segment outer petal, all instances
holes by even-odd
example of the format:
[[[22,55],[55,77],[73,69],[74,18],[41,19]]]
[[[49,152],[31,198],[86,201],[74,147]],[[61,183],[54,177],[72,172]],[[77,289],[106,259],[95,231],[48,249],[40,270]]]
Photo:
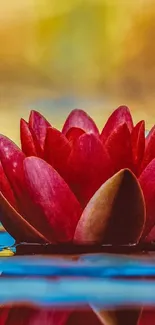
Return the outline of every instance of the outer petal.
[[[24,154],[11,140],[6,137],[2,135],[0,137],[0,158],[6,175],[10,183],[12,188],[16,195],[20,194],[21,190],[22,190],[22,186],[24,182],[23,165],[23,160],[25,159],[25,155]]]
[[[57,172],[49,165],[44,161],[38,158],[33,157],[25,158],[24,164],[27,186],[27,188],[33,202],[40,212],[40,216],[37,216],[37,220],[32,221],[37,224],[37,229],[41,231],[43,235],[50,239],[51,237],[58,241],[63,242],[72,240],[76,226],[81,214],[81,209],[80,205],[71,191],[68,186]]]
[[[81,203],[85,206],[88,201],[99,187],[114,173],[112,163],[107,153],[99,139],[93,134],[84,134],[78,139],[73,147],[72,151],[69,158],[68,163],[70,174],[70,184],[72,189],[79,199]]]
[[[129,107],[124,106],[120,106],[112,113],[104,127],[101,134],[101,139],[103,142],[104,143],[107,139],[111,133],[112,132],[119,127],[120,124],[126,123],[130,132],[132,132],[133,126],[133,124],[132,117],[128,108]]]
[[[66,324],[68,317],[69,312],[63,311],[53,310],[43,309],[45,310],[39,309],[35,309],[30,307],[20,306],[17,306],[9,308],[4,307],[0,309],[0,324],[3,325],[66,325],[67,323]]]
[[[29,126],[31,131],[32,129],[32,133],[37,150],[41,156],[44,150],[44,146],[47,130],[47,128],[51,126],[49,122],[38,112],[33,110],[30,115],[29,122]]]
[[[82,242],[114,244],[128,244],[137,242],[140,238],[143,228],[145,220],[145,213],[143,195],[137,180],[135,176],[130,171],[125,169],[117,173],[104,184],[101,187],[95,194],[86,207],[78,223],[75,233],[74,240],[78,242]]]
[[[145,150],[144,157],[142,162],[141,171],[143,171],[148,164],[155,158],[155,125],[150,131],[146,138]]]
[[[23,119],[21,119],[20,124],[20,132],[21,144],[22,150],[25,154],[27,156],[37,156],[37,154],[34,142],[31,131],[30,130],[28,123]]]
[[[137,323],[139,319],[140,314],[140,310],[132,309],[134,310],[126,309],[128,310],[122,309],[124,310],[118,310],[114,311],[112,310],[108,311],[104,310],[101,310],[97,312],[96,313],[101,321],[103,325],[137,325]]]
[[[101,325],[101,323],[98,319],[96,315],[91,311],[80,311],[74,312],[57,310],[49,309],[51,310],[46,309],[42,310],[43,309],[35,309],[28,307],[17,307],[19,306],[10,308],[4,307],[0,309],[0,324],[3,325],[87,325],[85,324],[94,325]]]
[[[11,140],[4,136],[0,136],[0,158],[6,175],[14,192],[18,207],[18,209],[24,218],[35,227],[36,227],[37,223],[36,221],[41,217],[39,209],[38,210],[35,204],[34,204],[28,194],[25,181],[25,177],[23,167],[23,162],[25,158],[25,156],[23,153]],[[49,241],[52,241],[51,236],[50,238],[48,237]],[[40,231],[41,233],[41,229],[36,228]],[[37,215],[37,218],[34,216]]]
[[[148,235],[152,228],[155,224],[155,159],[153,159],[145,169],[141,175],[140,176],[139,181],[144,195],[146,207],[146,222],[143,234],[143,238]]]
[[[0,307],[0,324],[3,325],[7,325],[7,321],[9,314],[10,308],[8,307],[3,307],[5,308]]]
[[[99,136],[99,132],[97,127],[94,121],[93,120],[87,113],[80,109],[76,109],[71,112],[66,120],[62,130],[62,133],[66,135],[70,128],[75,127],[80,128],[86,132],[87,133],[92,133],[96,135],[97,136]]]
[[[46,161],[50,164],[59,172],[62,177],[64,177],[66,173],[66,165],[68,157],[71,151],[71,146],[69,142],[65,136],[59,131],[57,129],[50,127],[52,128],[48,128],[46,137],[45,144],[44,156]]]
[[[129,130],[127,126],[127,124],[121,124],[115,129],[113,131],[109,136],[106,142],[105,143],[105,147],[107,150],[111,159],[112,160],[115,167],[115,172],[116,172],[123,168],[128,168],[132,170],[133,170],[133,160],[132,151],[131,138]]]
[[[14,208],[17,208],[17,206],[13,191],[12,190],[8,180],[4,172],[4,170],[0,161],[0,191],[9,202]]]
[[[136,174],[139,174],[140,170],[140,166],[143,158],[145,147],[145,123],[144,121],[140,121],[133,129],[131,136],[132,149],[133,155],[133,159],[135,167],[135,170]]]
[[[14,238],[19,242],[48,242],[48,240],[40,233],[34,228],[16,211],[3,196],[1,192],[0,194],[0,220],[3,225],[5,228],[12,236]]]
[[[154,225],[148,234],[145,238],[145,242],[149,242],[147,243],[154,242],[155,240],[155,225]]]
[[[155,309],[150,309],[152,310],[143,310],[142,314],[141,315],[140,319],[138,323],[138,325],[154,325],[155,323]]]
[[[68,325],[100,325],[102,324],[99,319],[91,309],[89,308],[90,309],[81,311],[79,310],[72,313],[70,317],[68,322],[65,324]],[[111,325],[110,323],[109,325]]]
[[[72,129],[71,127],[67,133],[66,132],[66,137],[69,141],[71,145],[75,145],[74,144],[79,137],[83,134],[85,133],[85,131],[81,129],[76,127],[72,127]]]

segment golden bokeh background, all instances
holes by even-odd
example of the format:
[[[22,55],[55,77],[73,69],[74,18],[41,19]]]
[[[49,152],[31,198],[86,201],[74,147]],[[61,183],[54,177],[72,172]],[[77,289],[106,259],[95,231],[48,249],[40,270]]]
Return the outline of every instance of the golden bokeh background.
[[[64,119],[70,110],[77,107],[84,108],[92,115],[101,128],[109,114],[113,109],[122,104],[126,104],[131,108],[135,122],[140,119],[145,119],[148,129],[155,123],[155,45],[154,39],[155,31],[155,0],[32,0],[5,0],[0,2],[0,125],[1,133],[5,133],[17,142],[19,141],[19,120],[21,116],[27,117],[30,109],[34,108],[44,113],[55,126],[61,127]]]

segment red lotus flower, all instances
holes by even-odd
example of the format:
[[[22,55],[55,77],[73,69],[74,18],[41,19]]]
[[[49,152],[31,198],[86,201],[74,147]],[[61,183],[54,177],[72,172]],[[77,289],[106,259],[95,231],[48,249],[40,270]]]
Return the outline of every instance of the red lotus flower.
[[[155,238],[155,188],[154,184],[155,178],[155,128],[153,128],[145,139],[144,121],[140,122],[134,127],[131,115],[127,107],[123,106],[115,110],[108,120],[100,134],[93,120],[83,110],[74,110],[68,117],[61,132],[51,126],[40,113],[32,111],[28,123],[21,119],[21,135],[22,151],[10,140],[4,136],[0,136],[0,169],[1,173],[0,184],[1,188],[0,205],[2,212],[0,216],[2,223],[6,229],[17,241],[38,242],[68,242],[73,241],[83,243],[98,243],[127,244],[145,240],[149,241]],[[67,319],[58,321],[53,325],[69,324]]]

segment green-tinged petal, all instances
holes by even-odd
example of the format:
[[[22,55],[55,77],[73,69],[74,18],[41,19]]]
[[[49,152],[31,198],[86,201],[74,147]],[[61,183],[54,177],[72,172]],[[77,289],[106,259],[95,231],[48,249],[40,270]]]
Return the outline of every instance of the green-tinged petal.
[[[94,195],[85,208],[76,228],[74,239],[76,242],[118,244],[128,244],[137,242],[140,238],[143,230],[145,219],[145,209],[143,195],[139,184],[133,173],[128,168],[120,171],[104,183]]]

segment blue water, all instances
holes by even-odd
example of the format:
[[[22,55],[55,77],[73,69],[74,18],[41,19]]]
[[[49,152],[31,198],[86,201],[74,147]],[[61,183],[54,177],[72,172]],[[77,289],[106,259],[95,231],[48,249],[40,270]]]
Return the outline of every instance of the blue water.
[[[0,232],[0,246],[4,246],[8,247],[12,246],[15,242],[15,240],[11,237],[13,236],[11,236],[6,232]]]
[[[155,278],[155,259],[152,254],[145,257],[137,257],[107,254],[90,254],[81,256],[78,261],[73,260],[68,260],[62,257],[58,258],[51,256],[24,256],[0,257],[0,304],[12,302],[27,302],[35,304],[39,306],[55,306],[60,307],[77,306],[83,306],[89,304],[97,308],[119,308],[123,306],[155,306],[155,280],[148,281],[146,277],[150,276]],[[7,232],[0,232],[0,249],[14,245],[15,241]],[[145,279],[140,278],[145,275]]]

